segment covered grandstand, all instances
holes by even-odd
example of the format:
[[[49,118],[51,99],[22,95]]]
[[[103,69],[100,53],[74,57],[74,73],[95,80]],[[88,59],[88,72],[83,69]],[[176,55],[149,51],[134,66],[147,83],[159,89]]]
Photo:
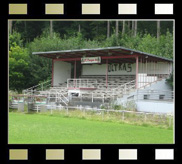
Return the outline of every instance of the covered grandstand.
[[[47,103],[55,103],[65,105],[67,105],[72,102],[81,102],[87,104],[97,102],[101,104],[108,102],[115,101],[122,98],[126,95],[131,97],[131,93],[135,93],[136,90],[139,91],[151,86],[153,84],[163,80],[169,77],[172,72],[173,60],[139,51],[122,47],[108,47],[106,48],[80,49],[76,50],[49,51],[47,52],[33,52],[33,55],[38,55],[38,56],[52,59],[52,77],[51,81],[48,81],[39,85],[24,90],[24,95],[34,95],[47,96]],[[156,99],[159,98],[168,99],[172,99],[170,94],[162,96],[161,97],[160,92]],[[160,86],[160,91],[161,87],[165,89],[165,86]]]

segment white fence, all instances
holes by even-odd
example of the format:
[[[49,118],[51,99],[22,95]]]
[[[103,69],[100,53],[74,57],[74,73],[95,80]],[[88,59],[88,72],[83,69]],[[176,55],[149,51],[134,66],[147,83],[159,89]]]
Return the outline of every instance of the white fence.
[[[157,116],[160,118],[170,119],[169,120],[169,126],[173,125],[172,124],[173,113],[160,113],[142,112],[131,111],[123,110],[105,109],[93,108],[89,107],[75,106],[60,106],[50,105],[46,105],[44,106],[44,110],[41,110],[41,108],[37,108],[37,112],[50,111],[51,116],[56,110],[59,111],[65,111],[67,116],[68,114],[69,116],[69,112],[74,109],[80,110],[82,112],[83,116],[86,116],[87,112],[91,111],[98,115],[102,115],[101,116],[103,120],[105,114],[110,115],[110,113],[120,113],[120,119],[124,121],[126,118],[127,120],[127,113],[138,115],[140,115],[140,121],[144,121],[145,122],[149,120],[149,118],[153,118]],[[47,109],[45,109],[46,106]]]
[[[89,107],[88,105],[88,107],[84,106],[86,107],[79,105],[81,106],[63,106],[59,105],[61,106],[53,105],[41,105],[47,108],[47,110],[52,110],[51,114],[52,113],[53,113],[54,110],[68,110],[69,113],[69,109],[76,109],[82,111],[93,111],[102,112],[102,111],[106,112],[110,113],[108,112],[124,113],[131,113],[136,114],[151,115],[149,114],[158,115],[168,115],[173,116],[173,113],[158,113],[144,112],[130,111],[126,110],[122,110],[106,109],[94,108]],[[38,110],[40,110],[39,108]]]

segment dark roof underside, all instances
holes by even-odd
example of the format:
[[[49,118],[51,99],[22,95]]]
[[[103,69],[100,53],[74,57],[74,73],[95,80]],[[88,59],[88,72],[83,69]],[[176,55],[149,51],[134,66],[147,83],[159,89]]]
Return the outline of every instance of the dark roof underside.
[[[34,52],[31,54],[35,55],[39,55],[39,56],[48,58],[53,59],[72,59],[76,58],[89,57],[100,56],[101,58],[104,57],[109,56],[107,57],[116,56],[124,56],[128,55],[130,57],[133,55],[138,55],[139,57],[139,61],[144,61],[147,59],[148,62],[152,61],[165,62],[172,62],[173,60],[167,58],[161,57],[143,52],[135,50],[122,47],[108,47],[106,48],[102,48],[86,49],[68,50],[57,51],[39,52]],[[121,59],[109,59],[109,62],[115,63],[126,62],[131,63],[135,63],[137,59],[133,58],[123,58],[125,59],[119,58]],[[102,60],[102,63],[105,63],[106,61],[107,60]],[[71,62],[75,62],[73,61],[68,61]]]

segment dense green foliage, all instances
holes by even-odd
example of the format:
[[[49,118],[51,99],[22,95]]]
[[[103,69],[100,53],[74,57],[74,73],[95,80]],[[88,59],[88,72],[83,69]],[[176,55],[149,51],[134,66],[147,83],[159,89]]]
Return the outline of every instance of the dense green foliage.
[[[173,130],[167,129],[163,129],[158,127],[142,126],[113,122],[104,122],[100,121],[74,118],[70,118],[64,117],[59,114],[54,116],[37,114],[29,114],[15,113],[9,112],[9,144],[173,144]]]
[[[166,80],[171,87],[173,88],[173,73],[169,76],[168,80],[167,78]]]
[[[169,58],[173,58],[173,25],[172,21],[161,21],[160,39],[158,40],[156,37],[156,21],[138,21],[138,27],[136,36],[133,36],[132,33],[131,24],[126,24],[125,29],[125,34],[122,33],[122,21],[119,21],[119,32],[117,37],[115,31],[115,21],[110,21],[110,37],[107,37],[107,21],[53,21],[53,31],[50,35],[50,21],[13,21],[12,32],[9,37],[9,89],[21,92],[21,90],[31,86],[36,85],[41,82],[51,78],[51,73],[52,61],[46,58],[42,58],[32,54],[32,52],[54,51],[59,50],[65,50],[87,48],[95,48],[117,46],[122,46],[128,48],[134,49],[153,54]]]
[[[28,87],[31,85],[30,80],[31,79],[30,74],[31,71],[29,67],[30,63],[30,58],[28,52],[29,51],[25,48],[21,47],[22,45],[22,41],[19,34],[15,33],[13,34],[15,35],[10,36],[9,40],[10,44],[9,55],[9,79],[10,83],[9,84],[9,88],[12,90],[17,90],[19,93],[22,89],[22,85],[24,87]]]
[[[76,33],[79,32],[79,28],[80,26],[80,31],[85,39],[97,40],[101,41],[105,39],[106,39],[107,27],[107,21],[53,21],[53,26],[54,32],[59,33],[61,38],[65,36],[68,38],[72,36]],[[13,25],[12,29],[20,33],[24,39],[25,44],[27,42],[33,41],[36,37],[41,35],[44,30],[49,30],[50,21],[13,21]],[[156,21],[137,21],[138,27],[137,31],[141,33],[146,33],[146,32],[152,35],[152,36],[156,36],[157,29],[156,26]],[[172,34],[173,30],[173,22],[171,21],[161,21],[161,27],[160,34],[165,35],[168,29]],[[131,30],[132,26],[131,21],[125,21],[126,23],[126,30],[127,34],[131,34]],[[111,34],[115,33],[115,21],[110,21],[110,32]],[[119,21],[119,32],[121,33],[122,28],[123,24],[123,21]]]
[[[146,52],[152,54],[165,57],[172,59],[173,57],[173,36],[168,30],[165,35],[161,35],[160,38],[160,42],[158,42],[156,37],[153,36],[148,33],[142,34],[138,33],[135,38],[126,34],[124,36],[116,37],[116,35],[112,35],[110,38],[103,42],[102,41],[102,45],[105,47],[114,46],[122,46],[124,47],[142,51],[142,52]]]

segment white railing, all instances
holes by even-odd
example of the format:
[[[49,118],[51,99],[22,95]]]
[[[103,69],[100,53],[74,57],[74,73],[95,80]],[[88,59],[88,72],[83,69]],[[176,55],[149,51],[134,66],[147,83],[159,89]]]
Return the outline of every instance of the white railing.
[[[48,92],[48,98],[47,96],[48,102],[49,103],[50,99],[53,99],[51,98],[55,99],[55,102],[62,102],[66,105],[68,105],[69,101],[69,99],[62,93],[61,92],[61,91],[52,90]]]
[[[98,99],[102,100],[103,104],[104,103],[107,97],[106,95],[108,94],[104,93],[106,94],[102,93],[82,93],[81,92],[80,97],[81,100],[85,98],[87,99],[91,99],[91,102],[94,102],[94,100]]]
[[[136,80],[131,80],[133,81],[128,82],[113,89],[112,88],[112,92],[121,91],[123,91],[121,92],[125,94],[129,92],[130,92],[131,89],[135,89],[136,85],[136,83],[135,85]]]
[[[92,102],[94,102],[94,100],[98,99],[102,100],[103,104],[106,100],[114,100],[118,98],[118,97],[122,97],[124,93],[125,94],[128,93],[133,89],[135,89],[135,80],[133,80],[129,82],[117,87],[117,88],[102,89],[98,89],[95,91],[91,93],[80,93],[80,98],[81,100],[85,98],[86,99],[91,99]]]
[[[69,101],[69,99],[65,96],[63,96],[65,95],[60,92],[57,92],[57,99],[62,101],[65,105],[68,105]]]
[[[96,88],[97,86],[97,80],[95,79],[67,79],[67,88]]]
[[[37,85],[34,86],[26,89],[24,91],[23,89],[23,94],[26,95],[34,95],[38,92],[41,91],[45,91],[43,90],[47,89],[51,87],[51,80],[47,80],[49,81],[46,81]]]

